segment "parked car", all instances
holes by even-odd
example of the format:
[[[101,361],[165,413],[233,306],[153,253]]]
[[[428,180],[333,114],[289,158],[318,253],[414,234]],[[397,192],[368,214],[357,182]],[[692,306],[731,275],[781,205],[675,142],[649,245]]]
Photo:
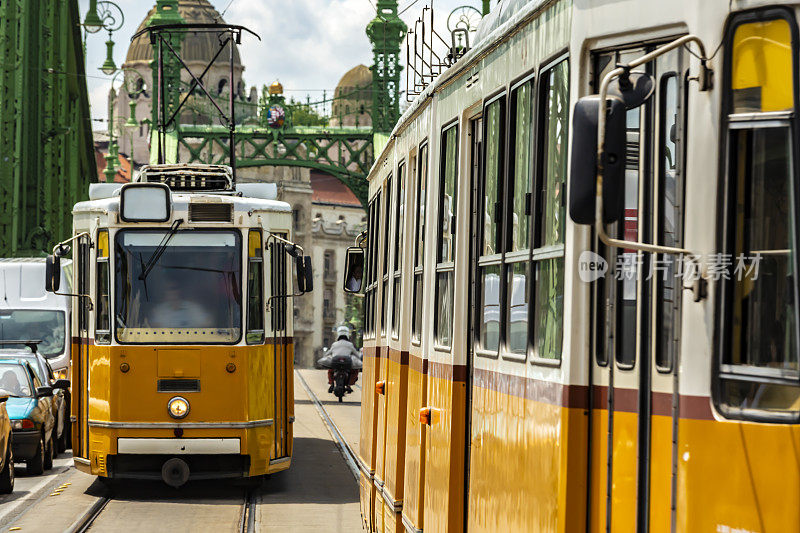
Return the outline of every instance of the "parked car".
[[[0,339],[35,339],[41,341],[37,350],[47,358],[55,372],[57,377],[70,379],[69,372],[71,340],[71,301],[69,296],[44,291],[45,267],[45,258],[0,258]],[[61,293],[71,293],[71,283],[72,261],[63,260],[61,264]]]
[[[15,349],[11,346],[20,346],[18,342],[4,340],[0,340],[0,361],[9,359],[27,361],[33,369],[40,382],[44,385],[53,387],[53,400],[51,404],[56,425],[54,439],[56,445],[53,449],[54,457],[70,448],[69,391],[69,381],[63,379],[57,380],[52,367],[47,359],[38,351],[36,342],[30,341],[26,342],[27,349]]]
[[[15,460],[25,460],[28,474],[38,475],[53,467],[54,428],[55,422],[52,409],[53,387],[42,384],[30,364],[24,360],[0,360],[0,389],[10,396],[6,403],[6,408],[11,419],[12,433],[12,452]]]
[[[15,482],[14,459],[12,447],[12,426],[10,418],[6,408],[6,403],[10,396],[4,391],[0,390],[0,466],[0,493],[8,494],[13,491]]]

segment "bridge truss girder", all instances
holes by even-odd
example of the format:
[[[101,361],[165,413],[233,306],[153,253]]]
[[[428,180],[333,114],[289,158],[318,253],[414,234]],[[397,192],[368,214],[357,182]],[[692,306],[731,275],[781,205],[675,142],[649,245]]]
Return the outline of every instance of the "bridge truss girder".
[[[239,129],[235,135],[236,168],[249,168],[267,166],[289,166],[316,169],[330,174],[340,179],[365,206],[368,189],[366,177],[374,159],[373,146],[373,135],[371,131],[352,131],[338,132],[327,129],[319,131],[291,131],[255,129],[250,131]],[[226,164],[229,160],[229,132],[227,128],[212,126],[182,126],[177,129],[177,161],[191,163]]]

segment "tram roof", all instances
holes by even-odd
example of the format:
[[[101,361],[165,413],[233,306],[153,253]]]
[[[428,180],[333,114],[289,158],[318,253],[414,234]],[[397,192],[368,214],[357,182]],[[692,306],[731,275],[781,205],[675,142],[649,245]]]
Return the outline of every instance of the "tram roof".
[[[232,203],[234,211],[245,212],[268,212],[291,213],[291,205],[283,201],[249,197],[226,193],[198,192],[189,193],[181,191],[171,193],[173,211],[188,211],[190,203]],[[118,213],[120,209],[120,196],[116,195],[111,197],[79,202],[73,208],[73,214],[96,212]]]

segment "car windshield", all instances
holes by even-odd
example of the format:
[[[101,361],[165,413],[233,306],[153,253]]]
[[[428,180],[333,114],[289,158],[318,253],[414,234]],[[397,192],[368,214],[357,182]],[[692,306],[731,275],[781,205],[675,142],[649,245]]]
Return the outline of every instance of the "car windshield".
[[[0,364],[0,390],[7,392],[10,396],[25,397],[32,397],[33,393],[29,378],[24,367],[19,364]]]
[[[115,318],[118,342],[130,343],[236,343],[241,337],[241,239],[238,232],[226,230],[179,230],[168,242],[161,255],[156,257],[148,267],[154,253],[167,236],[168,230],[125,230],[117,234],[115,251],[116,279]]]
[[[7,310],[0,310],[0,340],[36,340],[41,341],[38,346],[38,351],[47,357],[54,357],[63,353],[65,348],[65,312],[53,310]]]

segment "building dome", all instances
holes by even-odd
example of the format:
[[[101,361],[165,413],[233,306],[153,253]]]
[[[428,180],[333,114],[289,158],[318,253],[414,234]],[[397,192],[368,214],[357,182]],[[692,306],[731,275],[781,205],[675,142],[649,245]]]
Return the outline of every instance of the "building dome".
[[[353,68],[343,75],[338,84],[336,90],[336,95],[338,96],[353,92],[355,90],[361,88],[367,88],[372,82],[372,73],[369,68],[362,64]]]
[[[219,49],[219,39],[215,33],[187,33],[181,44],[181,55],[185,62],[209,62]],[[178,0],[178,12],[187,23],[224,23],[219,13],[207,0]],[[128,50],[125,66],[131,67],[144,62],[149,63],[153,58],[153,49],[147,34],[143,34],[132,41]],[[137,33],[145,28],[147,23],[155,12],[156,8],[153,6],[137,29]],[[241,60],[239,54],[238,47],[234,46],[234,65],[241,68]],[[226,51],[220,57],[225,64],[228,60],[228,55]]]
[[[372,73],[369,68],[362,64],[351,69],[342,76],[335,90],[335,98],[332,105],[331,126],[371,126],[370,112],[372,105]]]

